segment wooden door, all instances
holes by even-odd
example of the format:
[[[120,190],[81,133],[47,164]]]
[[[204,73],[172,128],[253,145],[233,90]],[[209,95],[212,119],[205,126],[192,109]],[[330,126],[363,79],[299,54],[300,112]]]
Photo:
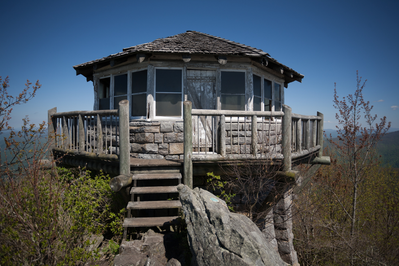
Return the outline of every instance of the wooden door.
[[[192,102],[192,109],[216,109],[216,71],[210,70],[187,70],[187,94],[188,100]],[[193,138],[193,145],[194,151],[214,151],[216,148],[215,137],[217,132],[215,127],[216,121],[210,117],[200,117],[198,121],[198,117],[193,117],[193,129],[194,133]]]

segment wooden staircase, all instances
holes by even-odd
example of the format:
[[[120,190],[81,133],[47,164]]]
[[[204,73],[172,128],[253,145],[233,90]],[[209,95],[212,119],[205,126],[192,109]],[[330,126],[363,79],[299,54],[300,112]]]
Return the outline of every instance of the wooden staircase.
[[[181,183],[182,176],[179,170],[173,171],[162,171],[156,169],[132,174],[133,185],[130,190],[131,199],[128,203],[127,208],[128,212],[128,216],[124,221],[123,225],[124,229],[124,239],[126,239],[128,228],[163,226],[171,225],[179,216],[179,210],[181,206],[178,196],[177,185]]]

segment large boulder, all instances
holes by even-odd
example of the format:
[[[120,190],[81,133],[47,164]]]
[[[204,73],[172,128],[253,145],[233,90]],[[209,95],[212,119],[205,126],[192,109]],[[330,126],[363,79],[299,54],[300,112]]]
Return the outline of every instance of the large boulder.
[[[187,226],[188,234],[188,239],[192,254],[192,265],[216,265],[220,266],[224,265],[233,266],[237,265],[266,266],[287,265],[280,257],[277,251],[270,246],[268,241],[264,235],[250,219],[243,215],[232,213],[229,211],[225,202],[206,190],[196,188],[192,190],[188,187],[184,185],[179,185],[178,188]]]

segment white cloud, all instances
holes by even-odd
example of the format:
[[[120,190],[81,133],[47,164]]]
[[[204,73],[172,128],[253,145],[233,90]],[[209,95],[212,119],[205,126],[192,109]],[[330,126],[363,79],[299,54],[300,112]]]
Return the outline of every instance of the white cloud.
[[[383,102],[385,100],[381,99],[376,102]]]
[[[399,108],[399,106],[395,105],[390,107],[392,108],[391,109],[395,110]]]

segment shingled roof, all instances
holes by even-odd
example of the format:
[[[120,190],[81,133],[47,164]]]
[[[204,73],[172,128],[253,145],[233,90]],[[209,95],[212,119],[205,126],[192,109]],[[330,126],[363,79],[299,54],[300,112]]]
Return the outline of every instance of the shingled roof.
[[[276,60],[270,57],[270,55],[259,49],[218,37],[195,31],[187,31],[187,32],[164,38],[160,38],[150,42],[126,48],[124,48],[122,52],[110,55],[106,57],[74,66],[74,68],[77,72],[77,74],[82,74],[88,78],[93,75],[92,66],[116,59],[140,53],[190,54],[219,55],[227,56],[229,55],[242,56],[254,58],[264,58],[276,65],[283,68],[284,70],[288,70],[297,77],[292,80],[302,81],[303,76],[292,69],[280,63]]]

